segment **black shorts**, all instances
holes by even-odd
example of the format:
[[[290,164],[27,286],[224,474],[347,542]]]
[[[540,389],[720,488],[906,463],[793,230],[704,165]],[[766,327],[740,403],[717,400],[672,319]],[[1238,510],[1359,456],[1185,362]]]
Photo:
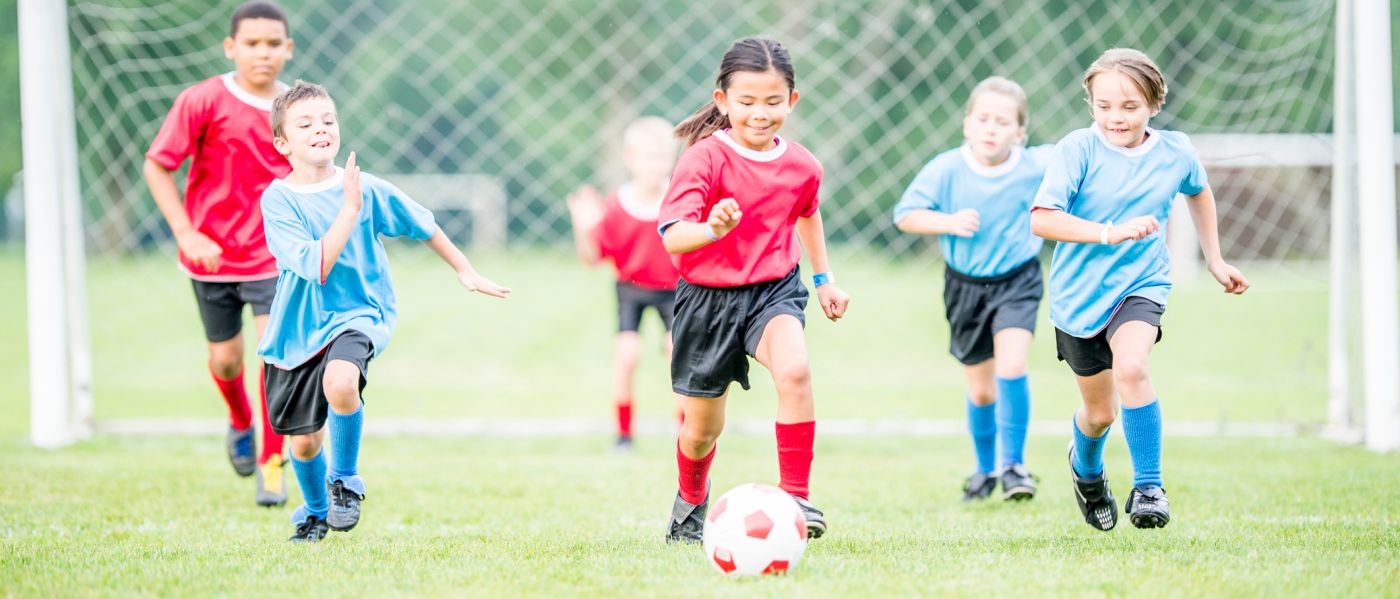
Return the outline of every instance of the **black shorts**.
[[[238,282],[208,282],[191,279],[207,341],[212,342],[228,341],[238,335],[242,329],[242,315],[244,303],[250,305],[255,316],[269,314],[276,287],[277,277],[267,279]]]
[[[1131,296],[1123,301],[1110,319],[1106,327],[1093,337],[1087,338],[1076,337],[1056,328],[1056,346],[1059,360],[1065,361],[1078,376],[1091,376],[1112,368],[1113,356],[1109,340],[1124,323],[1131,321],[1145,322],[1157,328],[1156,341],[1161,341],[1162,335],[1160,320],[1166,307],[1143,297]]]
[[[360,370],[359,388],[362,392],[367,382],[367,367],[373,356],[373,344],[365,334],[353,330],[338,335],[325,350],[293,369],[286,370],[270,365],[263,369],[263,382],[266,394],[268,416],[273,430],[282,435],[296,435],[314,433],[322,428],[327,418],[328,404],[322,389],[325,365],[332,360],[344,360],[355,364]]]
[[[674,392],[689,397],[718,397],[723,395],[731,382],[738,381],[745,390],[750,389],[748,356],[754,356],[767,323],[781,314],[792,314],[805,326],[804,310],[810,293],[800,280],[799,269],[795,267],[789,274],[780,279],[735,287],[708,287],[680,281],[676,294],[671,373]]]
[[[675,290],[653,290],[618,281],[616,287],[619,316],[619,332],[637,332],[646,307],[653,307],[660,317],[667,332],[672,329],[674,312]]]
[[[1039,260],[1034,258],[1004,274],[985,278],[968,276],[949,268],[945,270],[944,299],[947,319],[950,325],[950,353],[965,365],[977,364],[992,358],[994,354],[993,336],[1006,328],[1020,328],[1034,333],[1040,302],[1043,296],[1043,280]]]

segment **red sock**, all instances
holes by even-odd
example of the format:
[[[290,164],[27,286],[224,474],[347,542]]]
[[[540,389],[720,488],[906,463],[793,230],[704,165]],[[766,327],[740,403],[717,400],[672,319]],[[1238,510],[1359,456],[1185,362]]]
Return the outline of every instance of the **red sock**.
[[[631,437],[632,413],[632,405],[630,400],[619,400],[616,405],[618,434],[623,437]]]
[[[214,380],[230,411],[230,422],[233,428],[240,430],[247,430],[251,425],[251,408],[244,384],[242,368],[233,378],[227,380],[221,379],[214,373],[211,366],[210,371],[211,376]]]
[[[275,432],[271,426],[267,406],[266,394],[263,382],[263,370],[265,366],[260,364],[257,386],[259,391],[260,402],[262,417],[262,427],[263,441],[262,450],[258,459],[259,464],[266,463],[267,459],[274,455],[281,456],[283,449],[283,436]]]
[[[813,454],[815,421],[788,424],[775,423],[780,475],[780,488],[793,495],[806,499],[809,494],[809,480]]]
[[[679,470],[679,475],[678,479],[681,498],[688,503],[698,505],[706,499],[707,491],[708,471],[715,454],[716,446],[704,457],[697,460],[689,458],[681,451],[678,440],[677,449],[677,459]]]

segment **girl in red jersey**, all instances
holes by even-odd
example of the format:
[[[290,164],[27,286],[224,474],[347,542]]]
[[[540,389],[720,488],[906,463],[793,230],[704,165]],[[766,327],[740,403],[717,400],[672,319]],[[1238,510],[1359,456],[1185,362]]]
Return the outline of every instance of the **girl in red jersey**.
[[[736,42],[723,57],[712,101],[675,129],[688,146],[675,167],[659,216],[659,229],[681,275],[676,295],[672,370],[673,389],[683,404],[684,418],[678,441],[679,491],[673,507],[666,541],[699,543],[709,499],[708,472],[718,437],[723,429],[728,385],[735,380],[748,390],[748,356],[754,357],[771,372],[779,398],[776,431],[781,486],[803,509],[809,538],[820,537],[826,530],[823,514],[807,500],[815,428],[812,386],[803,329],[808,291],[799,278],[800,250],[794,232],[808,252],[818,299],[827,318],[834,321],[844,316],[850,297],[836,286],[828,264],[818,196],[823,167],[803,146],[776,135],[798,100],[793,67],[785,47],[770,38],[745,38]]]
[[[618,331],[615,346],[613,393],[617,425],[616,451],[630,451],[632,447],[633,380],[640,354],[639,324],[647,307],[654,308],[666,329],[665,350],[669,358],[674,297],[678,274],[656,233],[658,213],[675,160],[677,149],[670,121],[650,115],[636,119],[623,131],[623,161],[631,178],[604,200],[594,187],[585,185],[567,197],[574,234],[576,252],[584,263],[591,266],[606,260],[612,262],[617,277]]]

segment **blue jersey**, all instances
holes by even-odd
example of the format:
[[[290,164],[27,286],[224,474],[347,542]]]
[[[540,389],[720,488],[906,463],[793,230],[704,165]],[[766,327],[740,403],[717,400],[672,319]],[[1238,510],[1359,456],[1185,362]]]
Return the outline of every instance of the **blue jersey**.
[[[1185,133],[1148,129],[1148,140],[1136,148],[1112,147],[1096,126],[1071,132],[1054,147],[1043,182],[1035,198],[1035,208],[1057,209],[1088,221],[1121,223],[1137,216],[1153,216],[1165,225],[1176,194],[1196,195],[1207,187],[1206,173]],[[1134,295],[1165,305],[1172,285],[1168,277],[1170,260],[1163,230],[1144,238],[1115,245],[1059,242],[1053,254],[1050,278],[1050,319],[1054,325],[1072,336],[1087,338],[1099,333],[1125,299]]]
[[[992,277],[1006,273],[1037,256],[1044,242],[1030,230],[1030,206],[1041,183],[1051,145],[1028,148],[1014,147],[1008,159],[1000,165],[989,167],[977,162],[967,146],[945,151],[928,162],[909,185],[894,210],[894,222],[898,222],[913,210],[926,209],[950,214],[968,208],[979,212],[980,229],[971,238],[946,234],[941,236],[940,246],[948,267],[960,273],[975,277]]]
[[[268,363],[287,370],[299,366],[324,349],[338,335],[351,329],[369,336],[376,356],[387,346],[396,322],[396,304],[385,249],[378,236],[405,236],[426,241],[438,230],[432,214],[391,184],[367,173],[361,175],[363,202],[358,221],[334,265],[322,280],[322,239],[344,205],[343,170],[339,170],[328,180],[310,185],[295,185],[276,179],[262,194],[261,205],[268,246],[277,263],[279,274],[268,325],[257,352]]]

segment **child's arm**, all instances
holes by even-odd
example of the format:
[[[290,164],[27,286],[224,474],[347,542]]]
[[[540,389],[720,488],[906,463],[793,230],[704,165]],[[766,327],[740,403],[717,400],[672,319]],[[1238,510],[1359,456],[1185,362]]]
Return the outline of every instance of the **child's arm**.
[[[910,211],[897,221],[896,225],[899,230],[907,233],[933,235],[949,234],[961,237],[972,237],[980,227],[980,215],[976,209],[967,208],[951,214],[929,209],[915,209]]]
[[[344,202],[337,216],[321,239],[322,249],[321,278],[324,282],[347,242],[350,235],[358,221],[358,215],[363,203],[363,199],[360,183],[360,171],[355,162],[356,153],[352,151],[347,160],[343,173]]]
[[[824,225],[819,211],[814,211],[810,216],[797,218],[796,230],[802,244],[808,255],[814,274],[831,273],[824,236]],[[847,309],[850,299],[849,295],[843,291],[833,281],[816,286],[817,295],[823,311],[827,318],[834,322],[843,317]]]
[[[206,235],[194,228],[184,208],[182,199],[173,172],[147,157],[143,169],[143,174],[156,204],[169,226],[180,252],[193,262],[210,271],[217,270],[222,252],[222,248]]]
[[[598,264],[602,259],[597,237],[597,229],[602,219],[602,207],[597,189],[585,184],[565,199],[570,214],[576,252],[581,261],[586,265],[591,266]]]
[[[512,289],[497,284],[477,273],[466,257],[448,238],[439,226],[432,236],[423,243],[430,248],[457,273],[459,282],[469,291],[476,292],[499,298],[506,298]]]
[[[1090,222],[1057,209],[1036,207],[1031,214],[1031,227],[1034,234],[1043,238],[1060,242],[1117,244],[1129,240],[1139,240],[1159,230],[1161,226],[1155,217],[1149,216],[1136,217],[1119,224]]]
[[[1244,293],[1251,285],[1239,270],[1224,261],[1220,251],[1215,200],[1212,188],[1207,185],[1201,192],[1187,197],[1189,210],[1207,266],[1208,270],[1224,288],[1225,292],[1238,295]]]
[[[711,210],[706,222],[677,221],[667,226],[663,235],[663,245],[668,253],[676,254],[690,252],[717,241],[738,225],[743,214],[734,198],[725,198],[716,203]]]

